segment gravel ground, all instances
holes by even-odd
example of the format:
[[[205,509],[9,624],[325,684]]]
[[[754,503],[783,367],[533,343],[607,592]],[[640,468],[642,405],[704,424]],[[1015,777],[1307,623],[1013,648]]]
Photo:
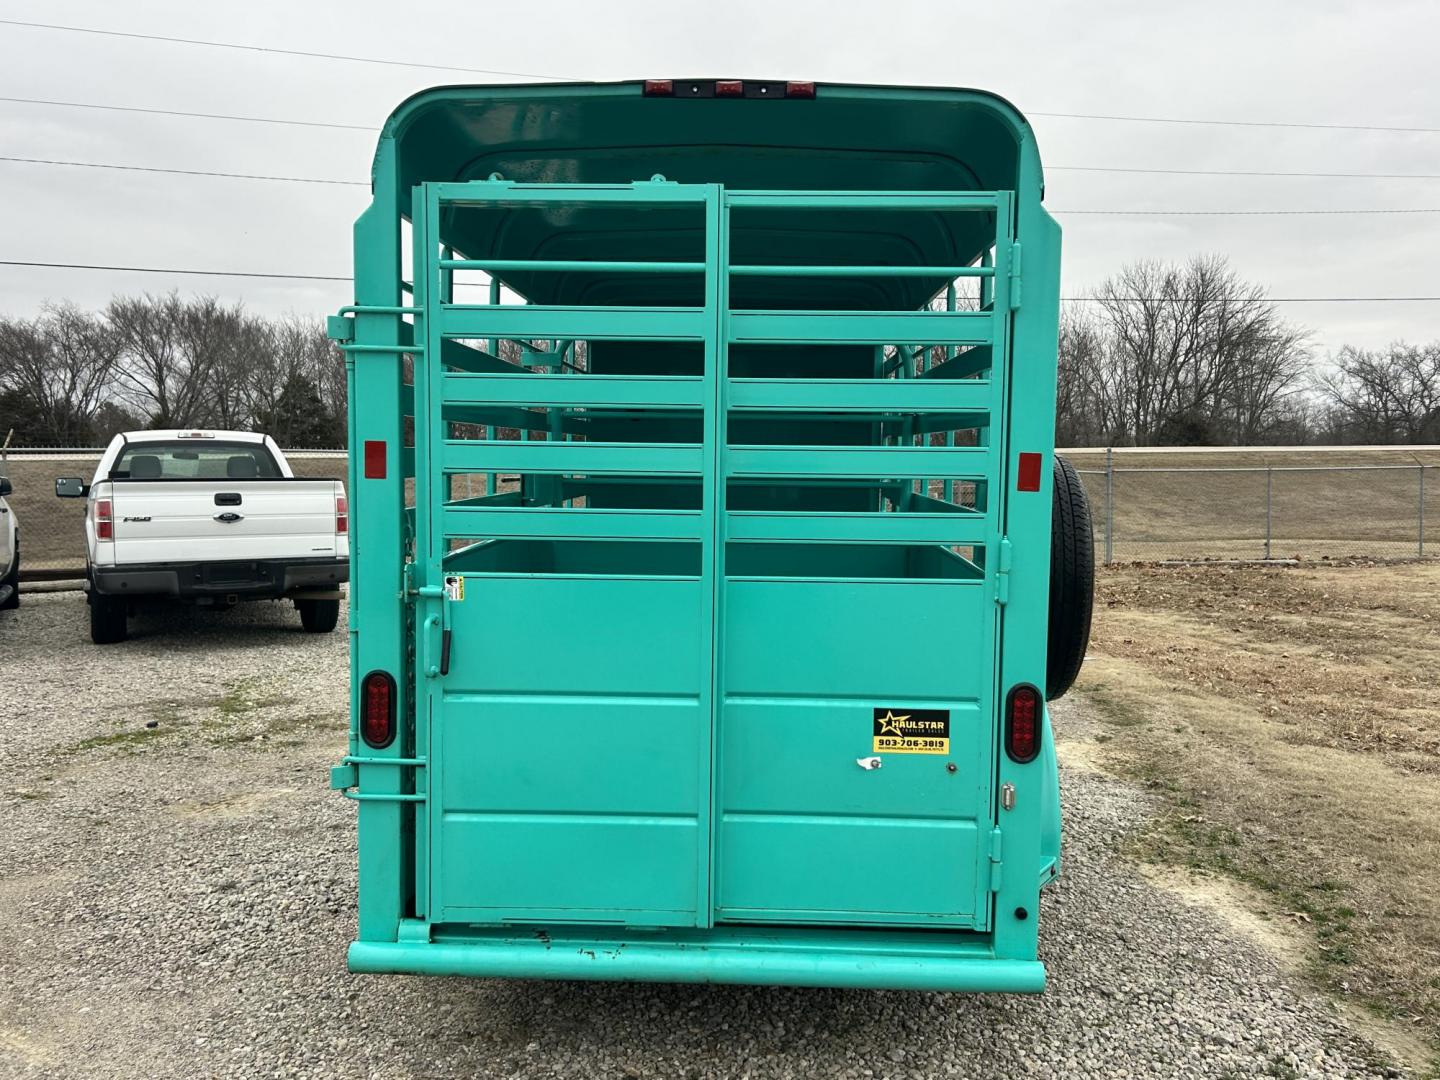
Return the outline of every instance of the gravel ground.
[[[345,634],[305,635],[288,605],[256,605],[222,615],[178,608],[141,617],[127,645],[93,648],[78,593],[28,597],[19,612],[0,615],[0,1042],[0,1075],[60,1077],[888,1077],[1060,1075],[1108,1077],[1385,1076],[1377,1051],[1344,1028],[1330,1003],[1286,983],[1274,961],[1210,915],[1153,888],[1114,853],[1118,841],[1148,812],[1145,798],[1126,784],[1066,769],[1066,869],[1042,903],[1042,951],[1053,981],[1042,998],[731,987],[523,982],[348,976],[342,962],[354,925],[353,805],[326,790],[326,768],[344,751]],[[1060,715],[1061,728],[1089,723],[1072,704]]]

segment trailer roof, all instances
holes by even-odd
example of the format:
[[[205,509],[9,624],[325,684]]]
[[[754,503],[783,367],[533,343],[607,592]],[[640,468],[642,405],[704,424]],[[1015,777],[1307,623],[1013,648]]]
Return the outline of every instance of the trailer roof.
[[[457,86],[428,89],[403,102],[388,119],[381,138],[393,140],[399,211],[408,217],[408,191],[420,182],[483,179],[497,173],[508,180],[550,183],[627,183],[660,174],[671,181],[722,184],[731,190],[1014,191],[1020,200],[1042,198],[1043,184],[1033,133],[1020,112],[995,94],[965,89],[817,84],[814,98],[646,97],[643,81],[632,82]],[[798,223],[791,214],[733,223],[735,261],[785,263],[800,227],[813,253],[816,240],[840,263],[887,265],[962,265],[977,257],[995,228],[975,215],[933,213],[845,214],[841,220],[814,211]],[[577,209],[466,215],[449,223],[447,239],[471,258],[615,259],[621,235],[625,259],[693,259],[699,230],[656,211],[632,212],[629,221]],[[768,298],[821,307],[915,307],[945,281],[901,279],[846,283],[771,279],[762,283]],[[537,302],[662,303],[674,300],[681,283],[651,279],[601,280],[591,273],[508,280]],[[384,152],[376,154],[376,171],[386,167]]]

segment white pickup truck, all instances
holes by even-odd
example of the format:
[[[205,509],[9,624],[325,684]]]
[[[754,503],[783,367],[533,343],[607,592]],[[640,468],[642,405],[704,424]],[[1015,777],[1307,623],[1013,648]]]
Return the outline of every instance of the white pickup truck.
[[[293,599],[306,631],[327,632],[337,626],[341,583],[348,581],[348,510],[344,486],[338,479],[298,479],[270,436],[235,431],[156,430],[118,434],[108,446],[89,484],[77,477],[57,479],[56,496],[88,499],[86,529],[88,597],[92,640],[99,645],[125,640],[129,611],[149,597],[173,597],[203,605],[229,606],[241,600]]]

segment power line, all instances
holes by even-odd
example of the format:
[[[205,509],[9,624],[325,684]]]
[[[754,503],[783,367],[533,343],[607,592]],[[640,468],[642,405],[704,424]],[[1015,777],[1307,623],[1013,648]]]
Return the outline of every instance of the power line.
[[[354,279],[347,276],[236,271],[204,269],[170,268],[120,265],[76,264],[56,262],[0,260],[0,266],[33,267],[185,275],[273,279],[280,280],[304,280],[349,282]]]
[[[429,70],[449,71],[555,81],[579,81],[573,77],[556,74],[480,68],[262,46],[28,21],[0,19],[0,24],[48,30],[280,55]],[[1440,127],[1368,125],[1302,122],[1240,120],[1030,111],[1026,115],[1039,117],[1117,122],[1243,127],[1440,134]]]
[[[1274,303],[1371,303],[1394,302],[1440,302],[1440,295],[1428,296],[1380,296],[1360,297],[1356,296],[1322,297],[1259,297],[1219,298],[1217,303],[1249,303],[1253,302]],[[1086,302],[1095,303],[1120,301],[1152,303],[1188,303],[1189,299],[1181,297],[1120,297],[1116,298],[1085,296],[1060,297],[1063,302]]]
[[[1058,215],[1131,216],[1175,217],[1180,216],[1298,216],[1321,215],[1416,214],[1440,214],[1437,208],[1351,208],[1342,209],[1262,210],[1139,210],[1111,209],[1056,209],[1049,212]],[[214,170],[196,170],[9,156],[0,155],[0,162],[116,170],[190,176],[332,185],[368,187],[367,182],[332,178],[298,177],[268,174],[251,174]]]
[[[228,178],[328,185],[340,185],[370,187],[366,181],[226,172],[138,166],[118,164],[86,162],[7,156],[0,156],[0,162],[6,162],[142,172],[175,175]]]
[[[1152,216],[1166,217],[1189,216],[1303,216],[1326,215],[1434,214],[1440,213],[1440,208],[1403,208],[1397,209],[1375,208],[1356,208],[1352,209],[1249,210],[1160,210],[1052,209],[1048,211],[1053,215]]]
[[[0,260],[0,266],[10,266],[208,276],[346,282],[352,281],[352,277],[339,275],[297,274],[201,269],[151,267],[124,265],[79,264],[59,262]],[[1440,302],[1440,295],[1416,296],[1398,296],[1264,297],[1262,302],[1275,303],[1370,303],[1393,302]],[[1173,297],[1127,298],[1147,302],[1186,303],[1185,298]],[[1108,298],[1089,296],[1070,296],[1060,298],[1068,302],[1099,302]],[[1221,302],[1252,302],[1253,297],[1223,298]]]
[[[1359,131],[1398,133],[1440,133],[1440,127],[1417,127],[1266,121],[1248,121],[1190,118],[1067,113],[1057,112],[1027,111],[1025,115],[1055,118],[1126,122],[1243,127]]]
[[[1359,173],[1335,172],[1193,169],[1157,168],[1104,166],[1045,165],[1045,171],[1114,172],[1140,174],[1258,177],[1303,178],[1405,179],[1430,180],[1440,179],[1440,174],[1386,173]]]
[[[192,118],[235,121],[293,126],[364,131],[374,133],[380,130],[374,125],[364,125],[227,114],[218,114],[166,109],[110,105],[105,104],[0,96],[0,102],[18,103],[170,116]]]
[[[309,58],[314,58],[388,66],[549,80],[568,81],[566,77],[539,73],[468,67],[288,49],[130,32],[16,20],[0,19],[0,24],[31,28],[151,41]]]

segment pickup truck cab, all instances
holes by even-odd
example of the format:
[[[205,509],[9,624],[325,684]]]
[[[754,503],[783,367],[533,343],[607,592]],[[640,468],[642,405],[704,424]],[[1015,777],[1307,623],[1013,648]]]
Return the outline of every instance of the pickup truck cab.
[[[268,435],[236,431],[161,430],[123,433],[111,440],[89,484],[76,477],[56,480],[57,497],[87,497],[86,531],[88,595],[92,640],[99,645],[125,639],[128,614],[147,597],[176,598],[202,605],[230,606],[242,600],[289,599],[295,603],[306,631],[332,631],[338,621],[339,585],[348,580],[348,511],[344,486],[338,479],[297,479],[279,448]]]

